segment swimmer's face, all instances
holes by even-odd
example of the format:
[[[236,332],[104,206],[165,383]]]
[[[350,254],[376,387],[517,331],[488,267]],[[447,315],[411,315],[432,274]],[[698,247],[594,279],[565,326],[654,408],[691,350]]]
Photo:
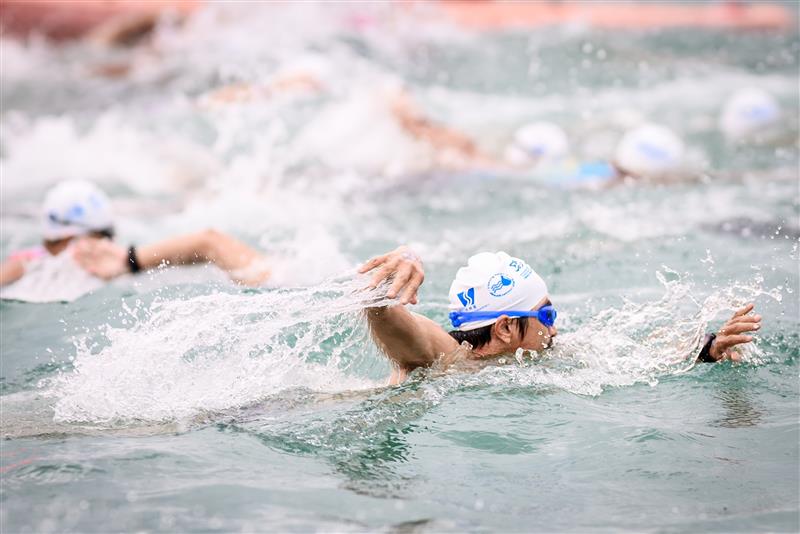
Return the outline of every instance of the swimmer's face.
[[[520,348],[527,350],[540,351],[551,346],[553,342],[553,338],[558,334],[555,325],[548,327],[544,325],[535,317],[528,318],[528,327],[524,336],[517,335],[518,340],[516,344]],[[546,305],[551,305],[550,299],[546,295],[531,311],[535,311]]]

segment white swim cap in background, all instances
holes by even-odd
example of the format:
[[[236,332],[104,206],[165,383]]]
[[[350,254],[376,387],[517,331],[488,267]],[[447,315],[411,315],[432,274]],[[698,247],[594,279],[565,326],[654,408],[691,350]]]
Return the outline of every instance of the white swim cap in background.
[[[730,139],[741,139],[764,131],[778,124],[781,116],[779,105],[773,96],[761,89],[755,88],[745,88],[734,93],[725,103],[720,119],[720,127],[724,135]]]
[[[647,123],[625,133],[616,148],[614,162],[620,169],[635,176],[646,177],[666,175],[679,172],[683,165],[685,148],[683,142],[672,130],[657,124]]]
[[[517,165],[533,164],[543,161],[552,161],[566,158],[569,153],[569,143],[567,135],[562,128],[555,124],[548,122],[535,122],[519,128],[516,132],[512,143],[506,150],[505,156],[508,162]]]
[[[450,310],[462,312],[483,311],[528,311],[537,305],[548,293],[547,287],[543,279],[524,261],[510,256],[504,252],[491,253],[483,252],[469,258],[467,266],[459,269],[449,291]],[[464,323],[457,329],[463,332],[495,323],[496,319],[478,320]]]
[[[48,240],[56,240],[86,234],[93,231],[109,230],[113,228],[113,216],[109,199],[104,192],[91,182],[80,180],[60,182],[47,193],[44,201],[42,214],[43,230],[43,239]]]

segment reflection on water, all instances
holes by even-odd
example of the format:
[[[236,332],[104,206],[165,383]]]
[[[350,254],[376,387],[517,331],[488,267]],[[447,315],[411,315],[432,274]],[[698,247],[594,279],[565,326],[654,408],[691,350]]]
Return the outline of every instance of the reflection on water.
[[[713,426],[732,428],[741,428],[759,425],[766,414],[764,408],[755,397],[751,385],[737,380],[724,380],[715,386],[714,398],[720,401],[723,412],[723,416],[712,422]]]

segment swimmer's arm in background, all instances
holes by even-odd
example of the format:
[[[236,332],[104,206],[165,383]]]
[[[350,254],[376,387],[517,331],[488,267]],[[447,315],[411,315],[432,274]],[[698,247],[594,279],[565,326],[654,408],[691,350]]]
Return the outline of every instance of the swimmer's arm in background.
[[[454,129],[435,123],[423,114],[410,97],[407,92],[399,90],[389,95],[389,106],[393,115],[401,127],[411,136],[417,139],[428,143],[438,150],[451,150],[468,159],[489,160],[478,148],[475,142],[466,135]]]
[[[753,338],[748,332],[753,332],[760,329],[761,316],[757,314],[751,315],[755,305],[750,303],[736,311],[717,333],[707,341],[707,346],[700,352],[699,361],[708,362],[715,362],[729,359],[735,362],[741,361],[741,356],[734,348],[735,346],[751,342]]]
[[[136,248],[136,256],[141,270],[151,269],[166,263],[172,265],[184,265],[202,263],[212,263],[227,272],[231,279],[242,284],[255,286],[265,282],[271,273],[262,255],[245,244],[221,232],[212,229],[200,232],[173,238]],[[105,239],[83,239],[75,247],[75,258],[81,266],[94,275],[106,279],[114,278],[131,271],[127,249]]]
[[[23,260],[12,258],[4,261],[0,265],[0,286],[5,286],[18,280],[25,274],[25,268]]]
[[[458,345],[439,325],[429,319],[411,312],[403,306],[408,303],[417,304],[417,291],[424,280],[424,271],[420,259],[407,247],[402,246],[389,253],[375,257],[363,264],[358,271],[362,273],[374,272],[369,286],[375,287],[385,280],[392,279],[392,284],[387,294],[388,298],[398,298],[399,305],[370,308],[366,309],[366,316],[372,335],[382,351],[398,366],[391,379],[391,383],[395,384],[403,380],[408,373],[418,367],[428,366],[435,362],[441,353],[447,353],[456,349]]]

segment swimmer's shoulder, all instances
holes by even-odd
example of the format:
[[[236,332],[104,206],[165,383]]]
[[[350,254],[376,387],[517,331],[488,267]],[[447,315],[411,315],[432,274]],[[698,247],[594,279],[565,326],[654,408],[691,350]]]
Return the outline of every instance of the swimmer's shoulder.
[[[431,343],[433,351],[438,354],[443,353],[449,353],[454,351],[459,348],[458,342],[451,336],[447,332],[440,324],[422,315],[415,312],[411,312],[423,334]]]

